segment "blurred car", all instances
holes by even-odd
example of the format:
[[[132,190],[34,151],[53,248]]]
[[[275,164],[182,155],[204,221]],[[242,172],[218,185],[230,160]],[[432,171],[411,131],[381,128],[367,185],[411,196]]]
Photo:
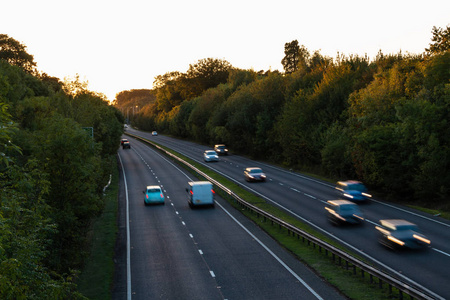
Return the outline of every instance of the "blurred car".
[[[130,143],[128,141],[124,141],[122,144],[123,149],[130,149],[131,147]]]
[[[157,136],[158,135],[157,131],[152,131],[152,136]]]
[[[325,208],[328,213],[328,219],[331,223],[336,225],[351,224],[360,224],[364,221],[364,217],[357,204],[347,200],[331,200],[327,201],[327,205]]]
[[[217,153],[213,150],[206,150],[204,153],[204,161],[207,162],[219,161],[219,158]]]
[[[387,219],[383,220],[380,220],[380,224],[375,227],[378,232],[378,239],[380,243],[392,249],[408,248],[411,249],[426,248],[430,246],[431,242],[426,236],[419,232],[418,226],[406,220],[398,219]]]
[[[262,169],[257,167],[249,167],[245,169],[244,173],[246,181],[250,181],[248,182],[255,181],[264,181],[266,180],[266,176]]]
[[[128,142],[128,140],[126,139],[121,139],[121,144],[122,146],[124,142]]]
[[[228,155],[228,150],[224,144],[217,144],[214,146],[214,150],[220,155]]]
[[[353,180],[348,180],[350,181],[341,181],[337,182],[335,189],[338,190],[339,196],[340,198],[356,202],[365,202],[369,200],[372,196],[371,195],[367,193],[367,188],[361,182]]]
[[[145,205],[154,204],[165,204],[165,199],[164,195],[160,186],[154,185],[150,185],[152,186],[148,186],[145,188],[147,189],[142,192],[145,194],[144,199],[144,203]]]

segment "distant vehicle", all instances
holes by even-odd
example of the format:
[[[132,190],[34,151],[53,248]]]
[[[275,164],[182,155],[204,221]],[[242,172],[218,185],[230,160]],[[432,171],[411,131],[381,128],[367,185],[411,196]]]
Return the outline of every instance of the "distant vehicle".
[[[364,221],[364,217],[357,204],[347,200],[329,200],[325,208],[328,213],[328,219],[331,223],[336,225],[351,224],[360,224]]]
[[[224,144],[217,144],[214,146],[214,150],[220,155],[228,155],[228,150]]]
[[[213,150],[206,150],[203,155],[204,157],[204,161],[207,162],[219,161],[219,158],[217,153]]]
[[[369,200],[372,196],[371,195],[367,193],[367,188],[361,182],[353,180],[348,180],[350,181],[341,181],[337,182],[336,186],[336,190],[338,190],[339,196],[340,198],[356,202],[365,202]]]
[[[165,199],[164,195],[160,186],[154,185],[150,185],[152,186],[147,186],[146,190],[143,191],[144,195],[145,193],[144,199],[144,203],[145,205],[154,204],[165,204]]]
[[[245,169],[244,174],[246,181],[250,181],[248,182],[255,181],[264,181],[266,180],[266,176],[262,169],[257,167],[249,167]]]
[[[127,129],[128,127],[128,125],[126,124],[124,124],[124,128]]]
[[[157,131],[152,131],[152,136],[157,136],[158,135]]]
[[[122,146],[124,142],[128,142],[128,140],[126,139],[121,139],[121,144]]]
[[[130,143],[128,141],[124,141],[122,144],[123,149],[130,149],[131,147]]]
[[[188,202],[190,207],[192,208],[196,206],[210,206],[214,207],[214,195],[215,193],[213,189],[212,183],[208,181],[197,181],[193,182],[188,182],[188,188],[185,189],[188,194]]]
[[[430,246],[431,242],[426,236],[419,232],[418,227],[414,224],[408,221],[400,219],[387,219],[383,220],[380,220],[380,224],[375,227],[378,231],[378,239],[381,244],[392,249],[397,249],[406,248],[413,249],[426,248]]]

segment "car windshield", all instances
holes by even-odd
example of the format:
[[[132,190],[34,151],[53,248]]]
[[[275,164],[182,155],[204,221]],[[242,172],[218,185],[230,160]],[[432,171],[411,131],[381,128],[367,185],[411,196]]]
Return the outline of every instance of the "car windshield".
[[[207,151],[206,154],[209,155],[214,155],[217,154],[213,151]]]
[[[341,205],[340,208],[341,211],[347,211],[345,212],[354,211],[357,209],[352,205]]]
[[[407,224],[403,225],[397,225],[396,228],[397,231],[405,231],[407,230],[418,231],[418,227],[416,225],[410,224]]]
[[[218,149],[225,149],[225,146],[217,146]]]
[[[249,173],[260,173],[263,171],[260,169],[253,169],[249,171],[251,172]]]
[[[148,189],[147,192],[150,193],[159,193],[162,191],[160,189],[156,188],[151,188],[153,189]]]
[[[362,184],[349,184],[348,186],[347,184],[346,190],[353,190],[363,192],[367,191],[366,190],[365,186]]]

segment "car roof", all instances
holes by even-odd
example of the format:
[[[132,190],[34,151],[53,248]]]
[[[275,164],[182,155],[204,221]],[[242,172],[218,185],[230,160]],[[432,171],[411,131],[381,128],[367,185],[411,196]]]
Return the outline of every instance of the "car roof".
[[[208,181],[197,181],[193,182],[188,182],[188,184],[192,186],[196,185],[200,186],[198,185],[212,185],[212,183]]]
[[[355,184],[362,184],[362,182],[355,180],[349,180],[345,181],[338,181],[338,184],[344,185]]]
[[[261,170],[262,172],[262,169],[258,167],[250,167],[246,168],[247,171],[256,170]]]
[[[226,145],[223,144],[216,144],[215,147],[224,146]]]
[[[330,200],[326,202],[332,205],[338,206],[343,205],[350,205],[354,206],[358,205],[350,201],[346,200]]]
[[[416,226],[415,224],[405,220],[401,219],[386,219],[384,220],[380,220],[381,225],[393,229],[397,229],[398,227],[405,226]]]
[[[161,189],[161,187],[157,185],[151,185],[146,187],[148,188],[146,189],[153,189],[157,188]]]

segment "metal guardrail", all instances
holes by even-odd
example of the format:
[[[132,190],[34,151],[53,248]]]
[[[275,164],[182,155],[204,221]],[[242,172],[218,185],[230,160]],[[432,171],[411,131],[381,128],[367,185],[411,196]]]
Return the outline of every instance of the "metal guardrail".
[[[352,264],[354,274],[356,274],[356,268],[360,269],[362,277],[366,272],[370,277],[370,282],[373,283],[373,278],[378,278],[379,287],[382,287],[383,282],[389,285],[390,292],[394,286],[399,292],[399,298],[403,300],[403,294],[409,295],[410,298],[427,300],[438,299],[446,300],[436,295],[431,295],[412,285],[371,266],[336,247],[323,241],[316,237],[280,219],[249,203],[241,198],[231,190],[222,184],[198,169],[194,166],[156,144],[144,138],[129,133],[125,133],[146,143],[150,144],[188,167],[211,182],[233,198],[242,206],[252,211],[266,219],[283,227],[294,234],[301,237],[314,245],[319,247],[319,252],[323,249],[326,253],[330,252],[335,261],[337,257],[340,265],[344,261],[348,270]]]

